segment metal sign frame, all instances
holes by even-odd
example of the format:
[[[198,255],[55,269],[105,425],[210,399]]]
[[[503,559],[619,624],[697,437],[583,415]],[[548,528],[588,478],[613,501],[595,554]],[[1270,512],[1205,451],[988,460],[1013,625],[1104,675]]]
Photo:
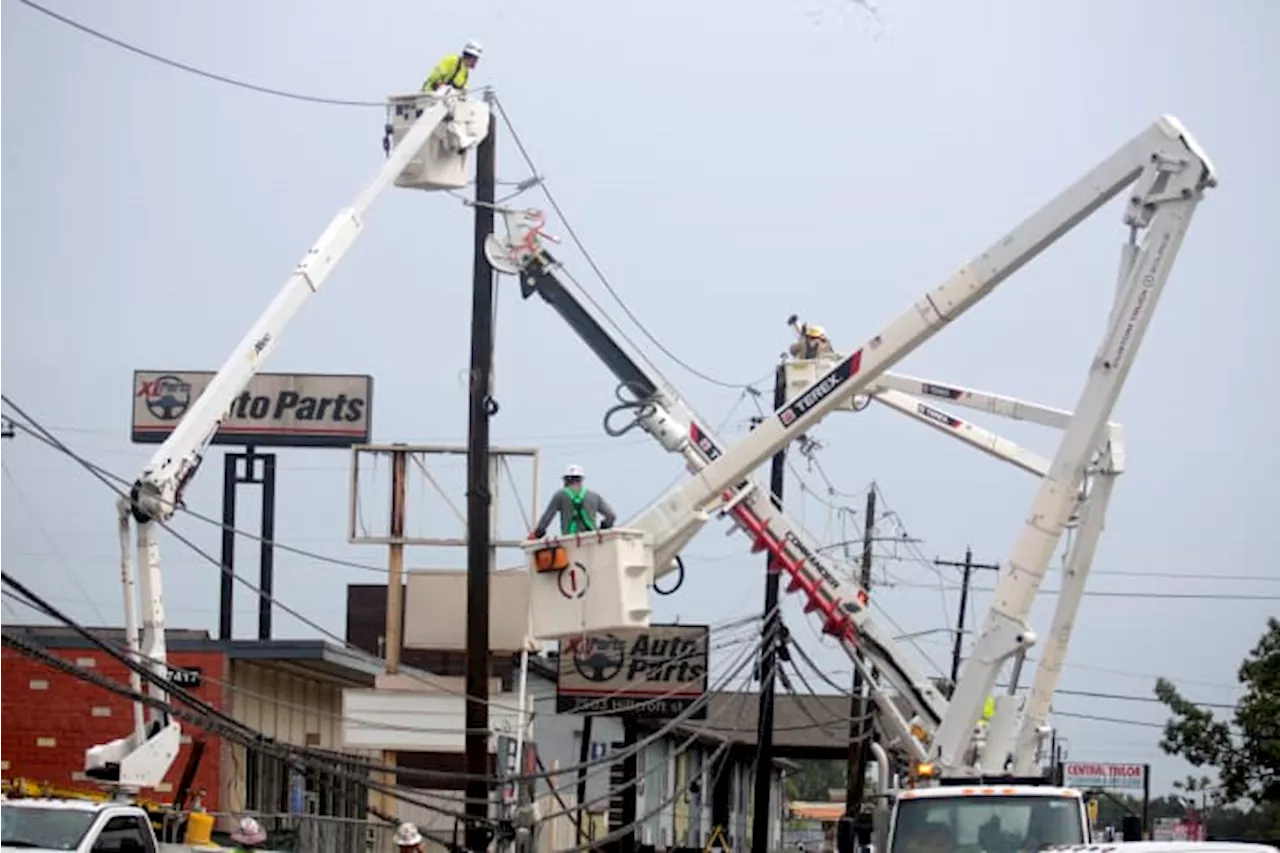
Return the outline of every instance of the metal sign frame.
[[[464,446],[426,444],[359,444],[351,447],[351,457],[348,522],[348,542],[356,544],[462,547],[468,543],[465,536],[449,537],[415,536],[409,535],[393,536],[389,529],[385,534],[359,531],[360,464],[362,456],[389,456],[403,454],[416,465],[438,494],[448,503],[465,527],[465,508],[459,508],[430,473],[423,457],[434,456],[467,456],[468,449]],[[535,521],[538,513],[540,449],[531,447],[491,448],[491,483],[500,482],[500,473],[508,458],[517,457],[532,459],[531,510]],[[526,541],[524,537],[517,539],[494,538],[491,544],[496,548],[520,548]],[[496,532],[499,515],[499,496],[502,490],[494,487],[491,503],[491,514]]]

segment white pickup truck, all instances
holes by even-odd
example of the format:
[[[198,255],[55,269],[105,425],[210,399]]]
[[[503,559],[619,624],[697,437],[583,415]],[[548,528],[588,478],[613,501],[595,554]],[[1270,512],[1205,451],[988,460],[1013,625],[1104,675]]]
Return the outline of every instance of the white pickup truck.
[[[33,853],[48,851],[74,851],[78,853],[187,853],[228,849],[215,844],[197,846],[157,841],[148,813],[142,808],[122,802],[26,798],[6,799],[0,805],[0,851],[26,851]]]
[[[28,799],[6,799],[0,806],[0,851],[75,851],[79,853],[163,853],[203,849],[179,844],[162,844],[156,839],[147,811],[127,803],[32,798]]]

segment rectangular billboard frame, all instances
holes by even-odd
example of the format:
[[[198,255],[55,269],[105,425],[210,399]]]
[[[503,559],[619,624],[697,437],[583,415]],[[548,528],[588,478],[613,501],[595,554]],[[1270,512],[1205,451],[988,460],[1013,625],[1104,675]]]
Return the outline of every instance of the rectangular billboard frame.
[[[246,412],[242,417],[231,416],[224,420],[211,444],[227,446],[324,448],[344,448],[367,443],[371,437],[373,390],[373,376],[366,374],[319,373],[263,373],[256,374],[231,408]],[[217,373],[210,371],[173,370],[134,370],[131,397],[131,442],[139,444],[161,444],[180,421],[182,416]],[[243,420],[284,420],[291,417],[290,423],[335,423],[342,426],[255,428],[236,425]],[[322,387],[314,394],[305,394],[307,385],[341,380],[353,387],[328,393]],[[318,410],[315,417],[299,422],[295,418],[307,400]],[[259,400],[266,400],[267,410],[260,416],[254,416],[251,409]],[[335,422],[329,412],[331,408],[343,416]],[[178,391],[165,396],[159,393],[167,388]],[[200,382],[200,392],[192,395],[193,387]],[[167,385],[154,385],[167,379],[174,380]],[[147,399],[148,394],[158,395],[153,401]]]

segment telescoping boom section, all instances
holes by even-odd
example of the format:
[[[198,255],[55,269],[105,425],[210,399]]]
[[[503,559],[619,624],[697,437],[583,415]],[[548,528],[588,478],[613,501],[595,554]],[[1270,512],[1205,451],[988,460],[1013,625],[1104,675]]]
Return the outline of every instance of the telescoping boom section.
[[[391,186],[429,191],[461,188],[467,184],[466,156],[490,131],[489,103],[468,99],[463,92],[444,95],[416,94],[388,98],[384,145],[387,157],[372,181],[332,221],[298,263],[280,291],[233,350],[216,375],[157,450],[132,487],[129,499],[119,501],[119,513],[126,630],[131,650],[162,679],[167,675],[161,566],[155,526],[170,519],[181,504],[183,490],[195,474],[234,398],[242,392],[274,351],[286,326],[321,286],[363,232],[365,215],[376,199]],[[85,775],[129,791],[160,784],[177,754],[181,728],[171,715],[155,709],[144,723],[141,705],[135,704],[133,733],[86,751]],[[135,591],[135,572],[130,551],[130,522],[137,523],[136,546],[141,572]],[[152,684],[150,693],[163,701],[165,692]]]
[[[777,568],[788,575],[787,591],[803,595],[806,611],[820,615],[823,630],[871,659],[894,689],[902,689],[922,714],[916,726],[890,712],[888,722],[912,742],[901,744],[922,759],[932,759],[944,773],[969,764],[973,730],[1002,665],[1036,640],[1025,620],[1071,510],[1085,470],[1103,438],[1112,409],[1146,329],[1194,211],[1206,189],[1217,185],[1213,167],[1196,142],[1174,117],[1161,118],[910,307],[815,381],[810,389],[788,401],[732,448],[711,443],[704,454],[686,454],[692,477],[657,500],[622,528],[528,544],[534,635],[546,639],[649,624],[653,581],[674,569],[673,560],[718,509],[749,535],[754,549],[769,551]],[[1119,277],[1119,294],[1081,396],[1010,555],[976,648],[949,704],[936,695],[919,696],[902,656],[874,630],[865,592],[851,579],[838,577],[803,540],[781,527],[778,509],[748,478],[757,466],[857,394],[866,394],[877,378],[982,299],[1018,269],[1127,187],[1129,191],[1123,217],[1130,241]],[[539,241],[540,222],[524,222],[492,256],[527,278],[532,270],[549,276],[556,266]],[[708,444],[700,425],[661,418],[654,403],[639,421],[645,429],[661,422],[663,446]]]
[[[1014,774],[1027,779],[1040,771],[1052,730],[1048,725],[1051,699],[1056,688],[1091,565],[1104,527],[1105,515],[1117,477],[1123,472],[1124,443],[1121,425],[1109,423],[1102,445],[1096,453],[1077,492],[1068,526],[1076,529],[1063,566],[1062,581],[1048,636],[1041,650],[1029,696],[1017,693],[1024,660],[1015,658],[1005,691],[994,698],[994,711],[975,743],[974,755],[984,775],[1002,775],[1012,766]],[[935,402],[941,398],[960,406],[1064,430],[1070,424],[1074,414],[1032,402],[937,382],[884,373],[869,390],[869,398],[980,451],[1041,478],[1050,474],[1051,461],[993,432],[962,419]],[[822,365],[836,362],[841,357],[833,352],[784,363],[788,385],[796,397],[813,385],[813,377],[825,372]],[[861,408],[851,400],[845,406],[853,412]]]

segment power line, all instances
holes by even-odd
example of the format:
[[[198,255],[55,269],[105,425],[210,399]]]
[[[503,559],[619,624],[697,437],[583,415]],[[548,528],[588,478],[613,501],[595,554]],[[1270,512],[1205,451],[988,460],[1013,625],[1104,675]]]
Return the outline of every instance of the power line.
[[[735,383],[725,381],[702,372],[679,357],[654,336],[638,318],[618,293],[592,255],[587,249],[556,200],[546,181],[541,180],[539,187],[564,226],[566,231],[601,283],[645,337],[671,360],[691,374],[711,384],[732,389],[753,389],[754,383]],[[494,103],[518,150],[533,176],[541,174],[515,128],[501,101],[494,97]]]
[[[197,76],[246,90],[292,100],[326,105],[368,108],[385,106],[385,102],[334,98],[293,92],[250,82],[203,69],[163,56],[102,32],[51,10],[31,0],[17,0],[22,4],[76,30],[142,57]],[[651,333],[620,296],[580,238],[544,180],[539,186],[582,255],[606,289],[645,337],[678,366],[706,382],[722,387],[736,389],[753,388],[755,383],[733,383],[712,376],[696,368],[678,356]],[[495,98],[494,102],[518,149],[533,175],[540,174],[500,101]]]
[[[1165,729],[1166,724],[1119,718],[1061,711],[1054,709],[1050,713],[1056,717],[1063,717],[1115,724],[1161,729]]]
[[[204,78],[239,88],[286,99],[332,106],[361,107],[385,107],[385,102],[342,99],[298,93],[269,87],[211,72],[152,52],[109,35],[49,9],[30,0],[17,0],[22,4],[63,24],[83,33],[150,60]]]
[[[1264,594],[1198,593],[1142,592],[1085,590],[1082,595],[1097,597],[1209,601],[1213,600],[1230,601],[1280,601],[1280,595]],[[898,581],[887,582],[886,586],[895,587],[927,589],[936,589],[937,587],[927,584]],[[970,589],[975,592],[993,593],[996,589],[989,587],[979,587],[975,586]],[[1059,595],[1061,590],[1053,589],[1040,589],[1039,595]],[[944,590],[956,592],[961,588],[957,586],[948,586]]]

